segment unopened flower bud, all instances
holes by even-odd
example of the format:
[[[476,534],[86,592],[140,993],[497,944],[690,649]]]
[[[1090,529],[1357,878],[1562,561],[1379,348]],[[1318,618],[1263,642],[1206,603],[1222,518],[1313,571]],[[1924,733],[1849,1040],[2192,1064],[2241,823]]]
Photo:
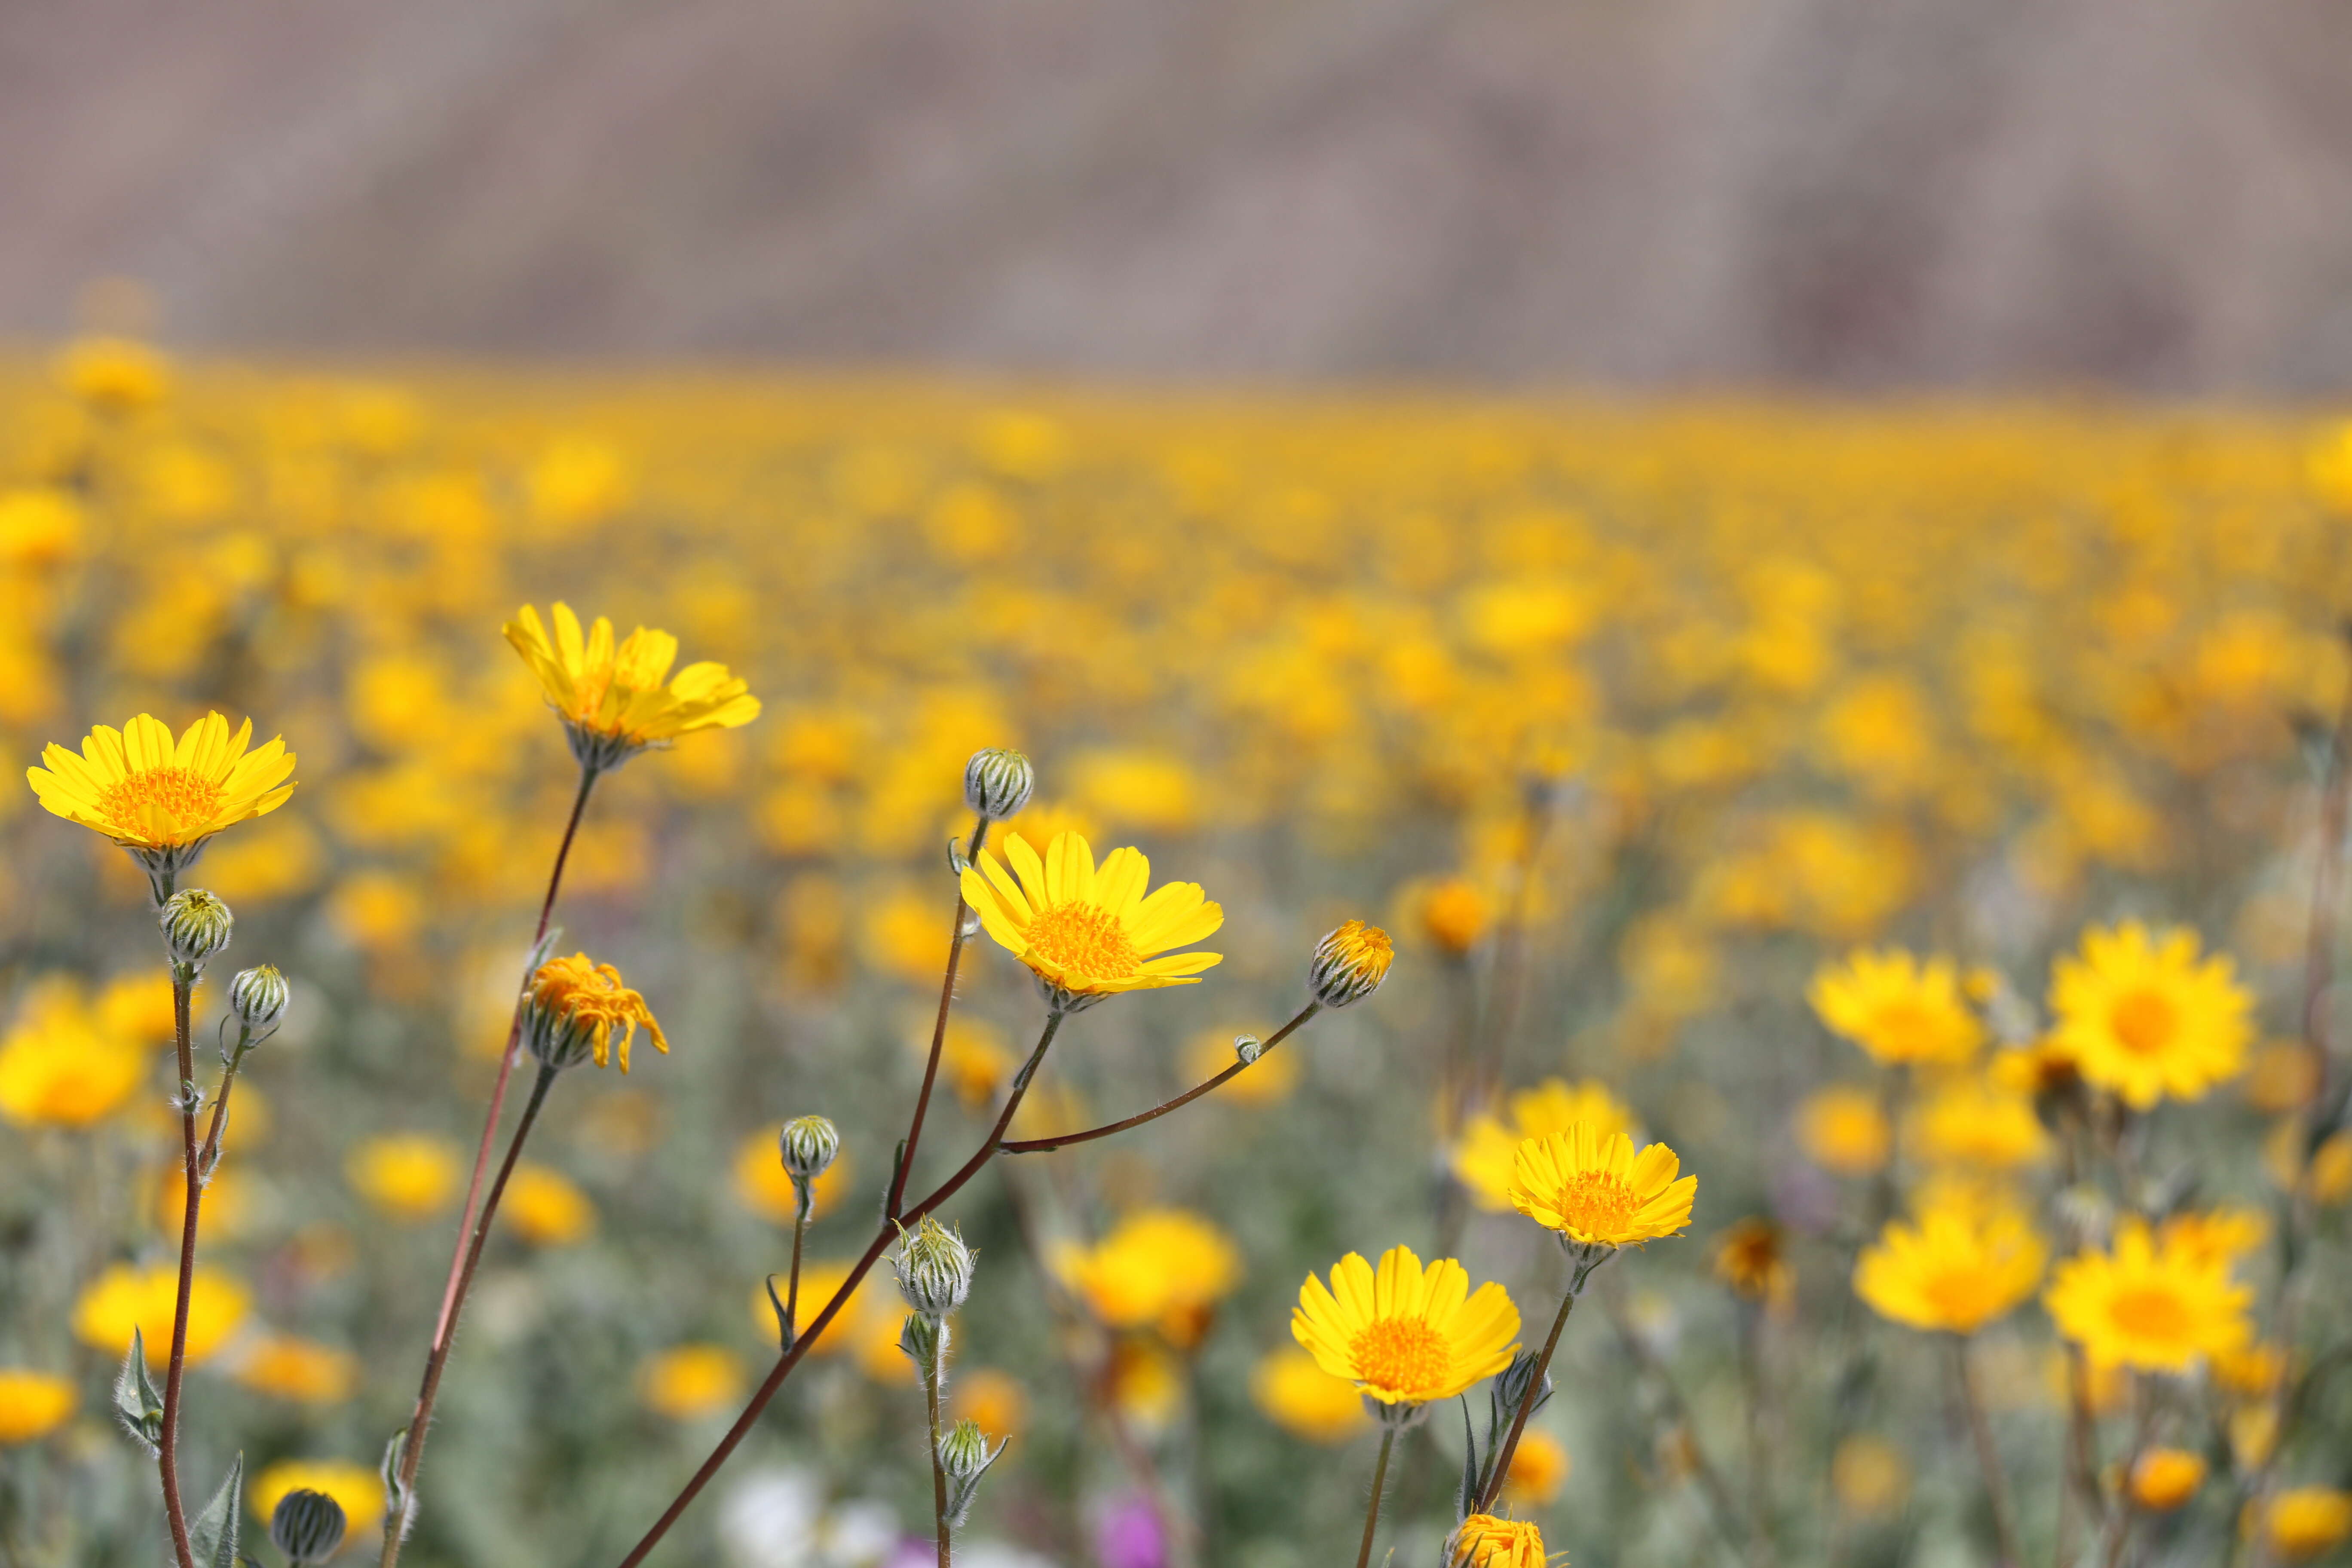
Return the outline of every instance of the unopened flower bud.
[[[228,905],[215,895],[199,888],[178,891],[163,904],[158,922],[173,963],[193,972],[201,970],[205,963],[229,944],[235,920]]]
[[[785,1122],[778,1138],[782,1166],[796,1184],[811,1182],[829,1168],[838,1154],[841,1141],[836,1126],[824,1116],[812,1114]]]
[[[1265,1048],[1262,1040],[1255,1035],[1244,1033],[1234,1036],[1234,1047],[1237,1060],[1244,1066],[1253,1064],[1260,1058]]]
[[[1003,820],[1018,813],[1032,796],[1034,780],[1033,764],[1024,753],[1007,749],[991,748],[976,752],[968,762],[964,778],[965,799],[971,811],[990,820]]]
[[[1371,994],[1384,980],[1393,959],[1393,946],[1386,931],[1352,919],[1327,935],[1316,946],[1309,973],[1310,987],[1318,1001],[1328,1008],[1345,1007]]]
[[[903,1322],[899,1342],[900,1350],[913,1361],[923,1377],[928,1381],[934,1368],[943,1365],[951,1342],[951,1331],[944,1320],[932,1318],[919,1311],[908,1315]]]
[[[229,1005],[242,1025],[257,1031],[273,1026],[283,1014],[290,996],[289,983],[274,965],[262,964],[241,971],[232,980],[228,994]]]
[[[974,1479],[985,1469],[992,1457],[987,1436],[976,1421],[967,1418],[959,1422],[939,1439],[939,1455],[942,1468],[952,1482]]]
[[[956,1232],[926,1215],[913,1233],[902,1232],[893,1265],[901,1296],[914,1311],[935,1320],[961,1306],[970,1293],[975,1268],[975,1255]]]
[[[329,1494],[299,1488],[282,1496],[273,1510],[268,1530],[272,1542],[296,1565],[323,1563],[338,1551],[347,1531],[347,1518],[341,1505]]]

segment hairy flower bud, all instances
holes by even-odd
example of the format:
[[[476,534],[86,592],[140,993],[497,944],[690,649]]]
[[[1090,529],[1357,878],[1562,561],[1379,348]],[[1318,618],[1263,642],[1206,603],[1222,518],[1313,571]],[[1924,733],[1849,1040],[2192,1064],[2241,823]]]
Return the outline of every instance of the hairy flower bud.
[[[954,1230],[940,1225],[935,1218],[926,1215],[913,1233],[901,1230],[898,1247],[892,1261],[901,1296],[915,1312],[936,1320],[963,1305],[971,1288],[976,1255]]]
[[[1393,959],[1393,947],[1387,931],[1357,920],[1349,920],[1326,936],[1317,944],[1309,970],[1309,986],[1319,1004],[1335,1009],[1347,1006],[1372,994],[1383,982]]]
[[[824,1116],[812,1114],[785,1122],[778,1138],[782,1166],[796,1184],[806,1184],[820,1175],[832,1164],[839,1152],[840,1138],[836,1126]]]
[[[939,1456],[943,1470],[951,1481],[966,1480],[976,1477],[984,1469],[992,1458],[987,1436],[976,1421],[967,1418],[959,1422],[939,1439]]]
[[[936,1368],[943,1365],[950,1344],[951,1333],[949,1325],[942,1320],[915,1312],[909,1314],[903,1322],[899,1342],[900,1350],[914,1362],[922,1378],[928,1383]]]
[[[202,888],[178,891],[164,902],[159,915],[159,924],[173,963],[193,973],[201,970],[206,961],[229,944],[235,920],[227,903]]]
[[[968,763],[964,777],[965,799],[970,809],[982,817],[1001,821],[1018,813],[1030,799],[1034,783],[1034,766],[1024,753],[1007,749],[991,748],[975,752]]]
[[[323,1563],[338,1551],[347,1531],[347,1520],[341,1506],[329,1494],[299,1488],[282,1496],[272,1513],[268,1530],[272,1542],[296,1565]]]
[[[239,1020],[247,1028],[257,1030],[268,1027],[278,1020],[289,1002],[290,984],[274,965],[262,964],[239,972],[231,982],[228,995],[229,1005]]]

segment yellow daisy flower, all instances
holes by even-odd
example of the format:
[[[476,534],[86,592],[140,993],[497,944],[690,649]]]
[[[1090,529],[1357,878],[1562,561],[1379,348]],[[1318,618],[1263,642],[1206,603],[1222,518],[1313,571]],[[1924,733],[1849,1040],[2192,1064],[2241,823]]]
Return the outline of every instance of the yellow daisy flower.
[[[1238,1249],[1221,1228],[1201,1215],[1179,1209],[1148,1208],[1128,1214],[1096,1247],[1074,1248],[1057,1261],[1064,1279],[1098,1320],[1117,1329],[1159,1324],[1179,1343],[1185,1342],[1189,1329],[1239,1283],[1244,1269]]]
[[[22,1367],[0,1366],[0,1446],[26,1443],[45,1436],[71,1415],[79,1401],[74,1383],[63,1376]]]
[[[1146,896],[1150,868],[1146,856],[1133,847],[1114,848],[1097,868],[1088,841],[1074,832],[1056,834],[1042,860],[1024,838],[1013,837],[1005,845],[1012,873],[986,850],[961,875],[962,894],[993,938],[1030,969],[1055,1010],[1071,1013],[1118,993],[1193,983],[1198,973],[1221,962],[1220,953],[1167,952],[1206,938],[1222,926],[1223,911],[1195,883],[1169,883]]]
[[[2273,1549],[2289,1561],[2303,1561],[2328,1552],[2352,1533],[2352,1495],[2334,1488],[2314,1486],[2285,1489],[2271,1499],[2261,1521]]]
[[[1923,1212],[1915,1225],[1893,1220],[1859,1258],[1853,1278],[1854,1291],[1880,1315],[1916,1329],[1970,1334],[2028,1300],[2041,1280],[2047,1259],[2047,1247],[2021,1213],[2003,1206],[1937,1203]]]
[[[2079,956],[2061,957],[2054,965],[2050,1004],[2056,1019],[2053,1040],[2074,1057],[2083,1078],[2143,1111],[2164,1097],[2192,1100],[2241,1070],[2252,1040],[2252,997],[2236,981],[2231,959],[2221,953],[2200,961],[2198,937],[2184,927],[2156,933],[2136,921],[2117,927],[2085,931]]]
[[[1892,948],[1882,951],[1857,949],[1842,963],[1823,965],[1808,988],[1808,999],[1825,1026],[1884,1063],[1961,1063],[1970,1058],[1984,1040],[1984,1027],[1964,998],[1959,973],[1950,960],[1936,958],[1923,962],[1908,952]]]
[[[502,632],[528,664],[561,718],[575,757],[584,768],[603,771],[617,766],[640,750],[698,730],[740,727],[760,715],[761,702],[724,664],[699,661],[669,677],[679,647],[674,635],[640,626],[616,645],[610,619],[599,616],[583,637],[579,619],[566,604],[551,605],[554,632],[551,638],[533,606],[526,605]]]
[[[1454,1568],[1544,1568],[1546,1556],[1540,1531],[1535,1523],[1475,1513],[1465,1520],[1454,1536],[1454,1554],[1449,1561]]]
[[[1250,1384],[1252,1395],[1259,1409],[1291,1435],[1319,1444],[1337,1444],[1353,1437],[1370,1424],[1356,1384],[1351,1380],[1328,1373],[1311,1353],[1292,1345],[1270,1350],[1254,1367]]]
[[[1606,1086],[1593,1079],[1574,1084],[1552,1078],[1532,1089],[1517,1091],[1507,1100],[1505,1117],[1484,1111],[1469,1119],[1452,1155],[1452,1170],[1476,1205],[1491,1212],[1507,1212],[1511,1206],[1509,1189],[1519,1144],[1527,1139],[1564,1131],[1581,1121],[1604,1133],[1634,1133],[1639,1128],[1633,1114]]]
[[[85,738],[79,754],[53,742],[43,751],[44,766],[27,768],[27,779],[45,809],[105,834],[131,853],[148,872],[159,902],[172,891],[177,875],[194,863],[207,839],[227,827],[274,810],[290,795],[296,758],[278,737],[248,752],[252,726],[249,719],[232,735],[223,715],[211,711],[174,740],[167,725],[144,712],[129,721],[121,731],[100,724]]]
[[[92,1007],[80,986],[68,977],[51,976],[35,984],[17,1020],[0,1043],[0,1118],[18,1125],[90,1126],[121,1108],[148,1076],[148,1059],[140,1043],[109,1027],[100,1010]]]
[[[1468,1274],[1455,1259],[1438,1259],[1425,1268],[1411,1249],[1399,1246],[1383,1254],[1376,1269],[1359,1254],[1349,1253],[1333,1268],[1329,1287],[1312,1274],[1306,1279],[1291,1322],[1294,1337],[1325,1372],[1352,1381],[1366,1396],[1400,1414],[1456,1394],[1507,1368],[1518,1347],[1519,1313],[1502,1287],[1490,1281],[1471,1292]]]
[[[1688,1223],[1696,1186],[1696,1176],[1677,1177],[1680,1162],[1672,1148],[1653,1142],[1636,1152],[1631,1139],[1622,1132],[1606,1133],[1586,1122],[1565,1131],[1526,1140],[1518,1146],[1509,1195],[1513,1207],[1561,1237],[1563,1245],[1594,1253],[1676,1234]]]
[[[2084,1252],[2060,1264],[2044,1300],[2063,1336],[2081,1345],[2094,1364],[2177,1373],[2187,1372],[2203,1359],[2238,1348],[2252,1336],[2247,1313],[2253,1291],[2230,1279],[2230,1257],[2183,1236],[2157,1238],[2144,1223],[2132,1219],[2119,1227],[2111,1252]]]

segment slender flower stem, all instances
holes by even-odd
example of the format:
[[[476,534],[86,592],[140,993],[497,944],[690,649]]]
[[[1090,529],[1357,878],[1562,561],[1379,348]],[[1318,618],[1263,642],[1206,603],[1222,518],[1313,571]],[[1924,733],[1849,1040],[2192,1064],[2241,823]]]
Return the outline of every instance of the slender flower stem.
[[[935,1518],[938,1568],[951,1568],[951,1532],[948,1513],[946,1477],[940,1451],[940,1390],[943,1371],[944,1355],[935,1347],[930,1364],[925,1371],[930,1458],[934,1487]]]
[[[1395,1434],[1394,1427],[1384,1426],[1373,1478],[1370,1500],[1356,1568],[1367,1568],[1374,1541]]]
[[[803,1185],[796,1193],[796,1210],[785,1309],[785,1324],[788,1332],[797,1338],[797,1314],[805,1233],[814,1209],[814,1193]]]
[[[166,1373],[157,1462],[168,1527],[179,1568],[194,1568],[194,1552],[181,1497],[177,1462],[178,1425],[202,1194],[199,1176],[190,1015],[194,976],[174,966],[173,977],[176,1058],[185,1188],[173,1331]]]
[[[532,1129],[558,1071],[542,1064],[462,1257],[456,1300],[460,1308],[470,1287],[489,1231],[523,1145]],[[435,1404],[458,1318],[452,1312],[445,1337],[427,1360],[415,1408],[420,1414],[404,1447],[397,1476],[401,1495],[412,1498],[415,1477],[422,1459],[424,1425]],[[396,1563],[404,1539],[405,1521],[398,1518],[403,1509],[389,1509],[383,1563],[387,1568]]]
[[[2005,1474],[1991,1429],[1977,1385],[1966,1336],[1952,1337],[1952,1352],[1959,1399],[1982,1471],[1989,1508],[1992,1518],[2001,1568],[2024,1568]]]
[[[1510,1465],[1536,1403],[1539,1398],[1548,1369],[1584,1283],[1587,1268],[1580,1265],[1570,1286],[1565,1293],[1538,1360],[1504,1443],[1490,1457],[1490,1467],[1472,1512],[1484,1512],[1490,1509],[1507,1479]]]
[[[419,1465],[439,1380],[439,1366],[446,1361],[469,1279],[468,1238],[476,1230],[477,1204],[502,1114],[503,1103],[518,1053],[523,1005],[519,994],[490,1098],[461,1214],[453,1256],[428,1354],[421,1395],[412,1413],[402,1457],[400,1478],[404,1488],[412,1487]],[[557,850],[533,936],[533,950],[545,939],[566,864],[599,771],[583,764],[578,789]],[[387,1508],[380,1568],[394,1568],[407,1526],[403,1507]]]
[[[709,1482],[744,1439],[802,1358],[836,1317],[898,1235],[898,1226],[886,1221],[805,1333],[797,1333],[793,1345],[783,1352],[730,1428],[651,1528],[623,1560],[618,1568],[636,1568]],[[901,1214],[900,1224],[919,1220],[969,1184],[999,1151],[1004,1136],[1066,1015],[1051,1012],[1034,1051],[1013,1080],[1005,1103],[982,1146],[945,1182]]]
[[[961,952],[964,946],[969,907],[962,897],[959,879],[950,949],[922,1083],[893,1178],[885,1210],[886,1218],[898,1218],[933,1091],[952,1004]],[[975,861],[984,846],[992,819],[982,814],[976,818],[969,854]]]
[[[1214,1090],[1253,1064],[1238,1061],[1188,1091],[1138,1115],[1076,1133],[1024,1141],[1008,1142],[1002,1145],[1003,1152],[1017,1154],[1041,1152],[1102,1139],[1137,1127],[1166,1115]],[[1264,1043],[1264,1050],[1271,1050],[1322,1009],[1320,1001],[1311,1001]]]

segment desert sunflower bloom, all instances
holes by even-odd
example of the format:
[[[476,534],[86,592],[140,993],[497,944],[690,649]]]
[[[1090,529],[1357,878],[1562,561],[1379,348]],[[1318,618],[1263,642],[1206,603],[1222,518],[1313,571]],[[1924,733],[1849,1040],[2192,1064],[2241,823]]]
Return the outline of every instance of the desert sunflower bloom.
[[[2002,1208],[1939,1204],[1923,1212],[1915,1225],[1893,1220],[1859,1258],[1853,1282],[1857,1295],[1881,1316],[1922,1331],[1970,1334],[2027,1300],[2040,1282],[2047,1259],[2047,1247],[2021,1214]]]
[[[592,1058],[600,1068],[616,1054],[621,1072],[628,1072],[630,1046],[640,1025],[646,1028],[656,1048],[666,1055],[669,1049],[664,1031],[641,994],[626,986],[616,967],[596,964],[583,952],[545,963],[532,974],[523,1004],[522,1039],[533,1057],[550,1069],[561,1069]]]
[[[1604,1133],[1634,1132],[1638,1125],[1633,1112],[1607,1086],[1594,1079],[1575,1083],[1550,1078],[1534,1088],[1513,1092],[1506,1101],[1506,1117],[1484,1110],[1470,1118],[1451,1156],[1452,1170],[1478,1207],[1493,1212],[1507,1212],[1512,1206],[1508,1192],[1519,1146],[1525,1140],[1568,1129],[1582,1121]]]
[[[1559,1235],[1564,1247],[1590,1266],[1620,1247],[1676,1234],[1688,1223],[1696,1186],[1696,1176],[1678,1177],[1679,1159],[1666,1144],[1652,1142],[1638,1152],[1623,1132],[1602,1133],[1591,1123],[1580,1123],[1565,1131],[1526,1140],[1518,1147],[1509,1194],[1513,1207]]]
[[[2111,1252],[2084,1252],[2059,1265],[2044,1301],[2062,1335],[2081,1345],[2093,1364],[2173,1373],[2186,1373],[2204,1358],[2235,1350],[2252,1336],[2247,1314],[2252,1289],[2230,1279],[2230,1258],[2180,1235],[2158,1238],[2142,1221],[2131,1220],[2118,1227]]]
[[[1808,987],[1808,999],[1824,1025],[1881,1062],[1958,1064],[1971,1058],[1984,1039],[1984,1026],[1966,1002],[1958,972],[1949,960],[1936,957],[1923,962],[1908,952],[1892,948],[1880,952],[1858,948],[1842,963],[1823,965]]]
[[[226,827],[274,810],[289,796],[294,785],[285,781],[297,763],[278,737],[248,752],[252,726],[249,719],[232,735],[224,716],[211,711],[174,740],[168,726],[144,712],[130,720],[121,731],[100,724],[84,739],[79,754],[53,742],[43,751],[44,766],[27,768],[27,779],[45,809],[105,834],[132,855],[147,871],[158,903],[173,890],[178,874],[194,863],[208,839]]]
[[[1546,1558],[1540,1530],[1534,1522],[1510,1520],[1479,1512],[1465,1519],[1456,1531],[1449,1564],[1454,1568],[1544,1568]]]
[[[1304,1283],[1291,1321],[1294,1337],[1327,1373],[1351,1381],[1391,1421],[1409,1417],[1423,1405],[1453,1397],[1508,1366],[1517,1349],[1520,1315],[1501,1285],[1490,1281],[1471,1292],[1467,1272],[1458,1261],[1441,1258],[1425,1267],[1409,1247],[1396,1247],[1383,1254],[1376,1269],[1359,1254],[1349,1253],[1332,1268],[1329,1287],[1311,1273]]]
[[[1193,976],[1222,961],[1220,953],[1168,952],[1208,937],[1222,926],[1223,911],[1196,883],[1169,883],[1146,896],[1150,861],[1135,847],[1114,848],[1097,867],[1087,839],[1073,831],[1055,835],[1043,858],[1018,836],[1005,842],[1011,872],[985,849],[961,874],[962,894],[992,936],[1030,969],[1055,1013],[1074,1012],[1122,992],[1196,983]]]
[[[2184,927],[2154,933],[2137,921],[2084,931],[2079,956],[2061,957],[2054,965],[2050,1002],[2056,1019],[2053,1040],[2073,1057],[2084,1081],[2111,1090],[2135,1110],[2148,1110],[2162,1097],[2193,1100],[2241,1069],[2252,1039],[2251,995],[2236,981],[2232,961],[2223,953],[2200,960],[2198,937]]]
[[[723,663],[694,663],[669,678],[679,645],[668,632],[639,626],[616,645],[610,619],[599,616],[583,637],[579,620],[568,605],[559,601],[551,607],[555,630],[551,638],[533,606],[526,605],[502,631],[530,668],[563,724],[573,754],[583,768],[608,772],[643,749],[703,729],[740,727],[758,716],[761,703]]]

